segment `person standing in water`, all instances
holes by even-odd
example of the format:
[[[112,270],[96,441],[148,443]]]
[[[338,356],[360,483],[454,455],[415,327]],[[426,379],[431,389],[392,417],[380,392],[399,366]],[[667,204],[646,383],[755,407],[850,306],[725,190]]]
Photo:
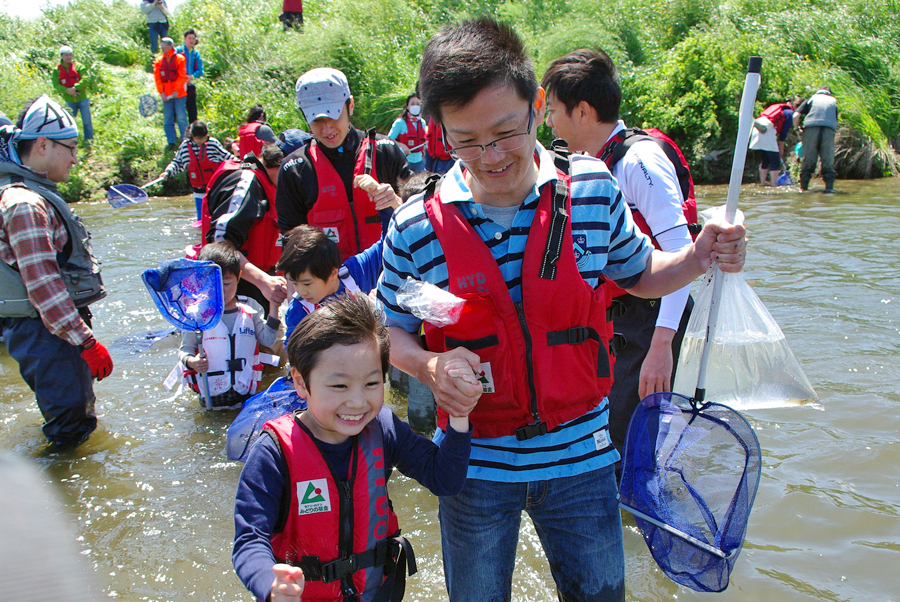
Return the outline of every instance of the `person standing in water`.
[[[58,193],[57,184],[68,180],[71,168],[77,163],[77,128],[71,115],[45,95],[26,105],[15,124],[0,128],[0,300],[0,321],[3,338],[10,356],[18,363],[22,377],[33,391],[44,419],[43,433],[52,444],[62,449],[76,447],[87,439],[97,426],[93,379],[102,380],[112,373],[113,363],[109,353],[92,333],[90,304],[106,296],[97,260],[93,257],[89,233]]]

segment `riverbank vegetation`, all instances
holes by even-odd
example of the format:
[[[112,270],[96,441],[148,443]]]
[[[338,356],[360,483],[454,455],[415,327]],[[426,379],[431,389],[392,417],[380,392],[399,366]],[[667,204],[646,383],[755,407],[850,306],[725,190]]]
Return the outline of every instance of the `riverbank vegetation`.
[[[278,18],[281,0],[190,0],[176,8],[169,33],[179,45],[184,28],[197,28],[207,76],[197,84],[199,112],[217,138],[233,136],[250,105],[263,103],[274,131],[306,126],[294,100],[294,82],[303,71],[321,65],[345,71],[356,99],[355,125],[387,131],[415,84],[418,61],[428,37],[442,25],[479,14],[492,14],[513,24],[526,41],[539,75],[551,60],[574,49],[587,46],[605,49],[620,67],[624,95],[623,118],[631,125],[656,126],[671,135],[685,152],[699,183],[727,181],[737,128],[737,112],[748,58],[756,53],[765,59],[757,110],[799,94],[806,97],[825,83],[832,88],[840,109],[837,162],[839,178],[859,178],[897,175],[900,140],[900,1],[806,0],[787,6],[752,0],[612,0],[608,2],[578,2],[574,0],[305,0],[303,33],[283,30]],[[155,91],[147,30],[142,12],[122,0],[74,0],[71,5],[47,10],[40,19],[24,21],[0,15],[0,109],[13,118],[25,100],[46,92],[54,96],[50,82],[62,43],[74,46],[77,61],[91,64],[95,83],[91,92],[95,138],[93,146],[63,189],[70,200],[105,197],[105,188],[116,182],[143,182],[161,172],[173,154],[165,152],[161,113],[143,119],[138,112],[138,97]],[[548,142],[551,133],[543,126],[539,136]]]

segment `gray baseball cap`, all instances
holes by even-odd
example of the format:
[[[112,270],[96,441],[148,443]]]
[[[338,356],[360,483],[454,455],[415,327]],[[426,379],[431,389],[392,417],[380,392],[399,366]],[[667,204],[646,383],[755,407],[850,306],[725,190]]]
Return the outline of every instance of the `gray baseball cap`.
[[[347,78],[341,71],[330,68],[317,68],[304,73],[297,81],[295,88],[297,103],[308,124],[320,117],[327,117],[335,120],[340,116],[344,105],[351,95]]]

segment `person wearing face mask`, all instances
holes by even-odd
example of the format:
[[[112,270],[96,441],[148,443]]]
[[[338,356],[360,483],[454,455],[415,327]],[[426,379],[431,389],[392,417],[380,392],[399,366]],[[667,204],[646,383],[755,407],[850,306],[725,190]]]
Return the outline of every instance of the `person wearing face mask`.
[[[421,116],[421,101],[414,92],[407,97],[405,107],[399,118],[395,120],[389,133],[388,137],[396,141],[406,155],[410,167],[416,174],[425,170],[424,154],[426,139],[426,123]]]
[[[319,226],[338,246],[343,260],[368,248],[381,238],[400,199],[397,193],[399,182],[413,175],[403,152],[393,140],[370,131],[364,132],[353,127],[350,121],[355,105],[346,76],[340,71],[330,68],[317,68],[303,74],[298,80],[295,88],[298,105],[307,121],[313,139],[283,160],[277,184],[276,203],[279,228],[283,234],[301,224]],[[361,175],[370,175],[375,181],[375,185],[360,187]]]

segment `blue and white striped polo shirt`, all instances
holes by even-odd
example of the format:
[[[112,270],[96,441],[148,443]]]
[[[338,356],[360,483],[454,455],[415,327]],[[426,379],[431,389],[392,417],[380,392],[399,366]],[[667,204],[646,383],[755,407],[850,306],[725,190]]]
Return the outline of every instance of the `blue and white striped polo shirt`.
[[[602,161],[575,154],[571,159],[572,231],[578,267],[585,281],[596,288],[601,274],[622,284],[632,285],[643,271],[652,249],[649,239],[637,230],[614,180]],[[618,456],[608,437],[608,402],[605,398],[594,410],[542,436],[519,442],[514,436],[473,439],[468,478],[505,482],[524,482],[576,475],[606,466],[616,461]],[[448,289],[448,272],[443,251],[427,216],[421,198],[403,205],[393,216],[385,242],[384,270],[378,285],[378,299],[390,326],[399,326],[410,332],[418,332],[422,321],[397,306],[395,293],[408,276]],[[459,161],[444,179],[440,191],[442,203],[455,203],[490,250],[497,261],[514,302],[521,301],[521,271],[527,237],[538,204],[540,187],[556,182],[557,175],[551,154],[538,143],[539,170],[535,186],[521,205],[509,230],[487,219],[465,183]],[[438,443],[444,434],[439,430],[435,438]]]

